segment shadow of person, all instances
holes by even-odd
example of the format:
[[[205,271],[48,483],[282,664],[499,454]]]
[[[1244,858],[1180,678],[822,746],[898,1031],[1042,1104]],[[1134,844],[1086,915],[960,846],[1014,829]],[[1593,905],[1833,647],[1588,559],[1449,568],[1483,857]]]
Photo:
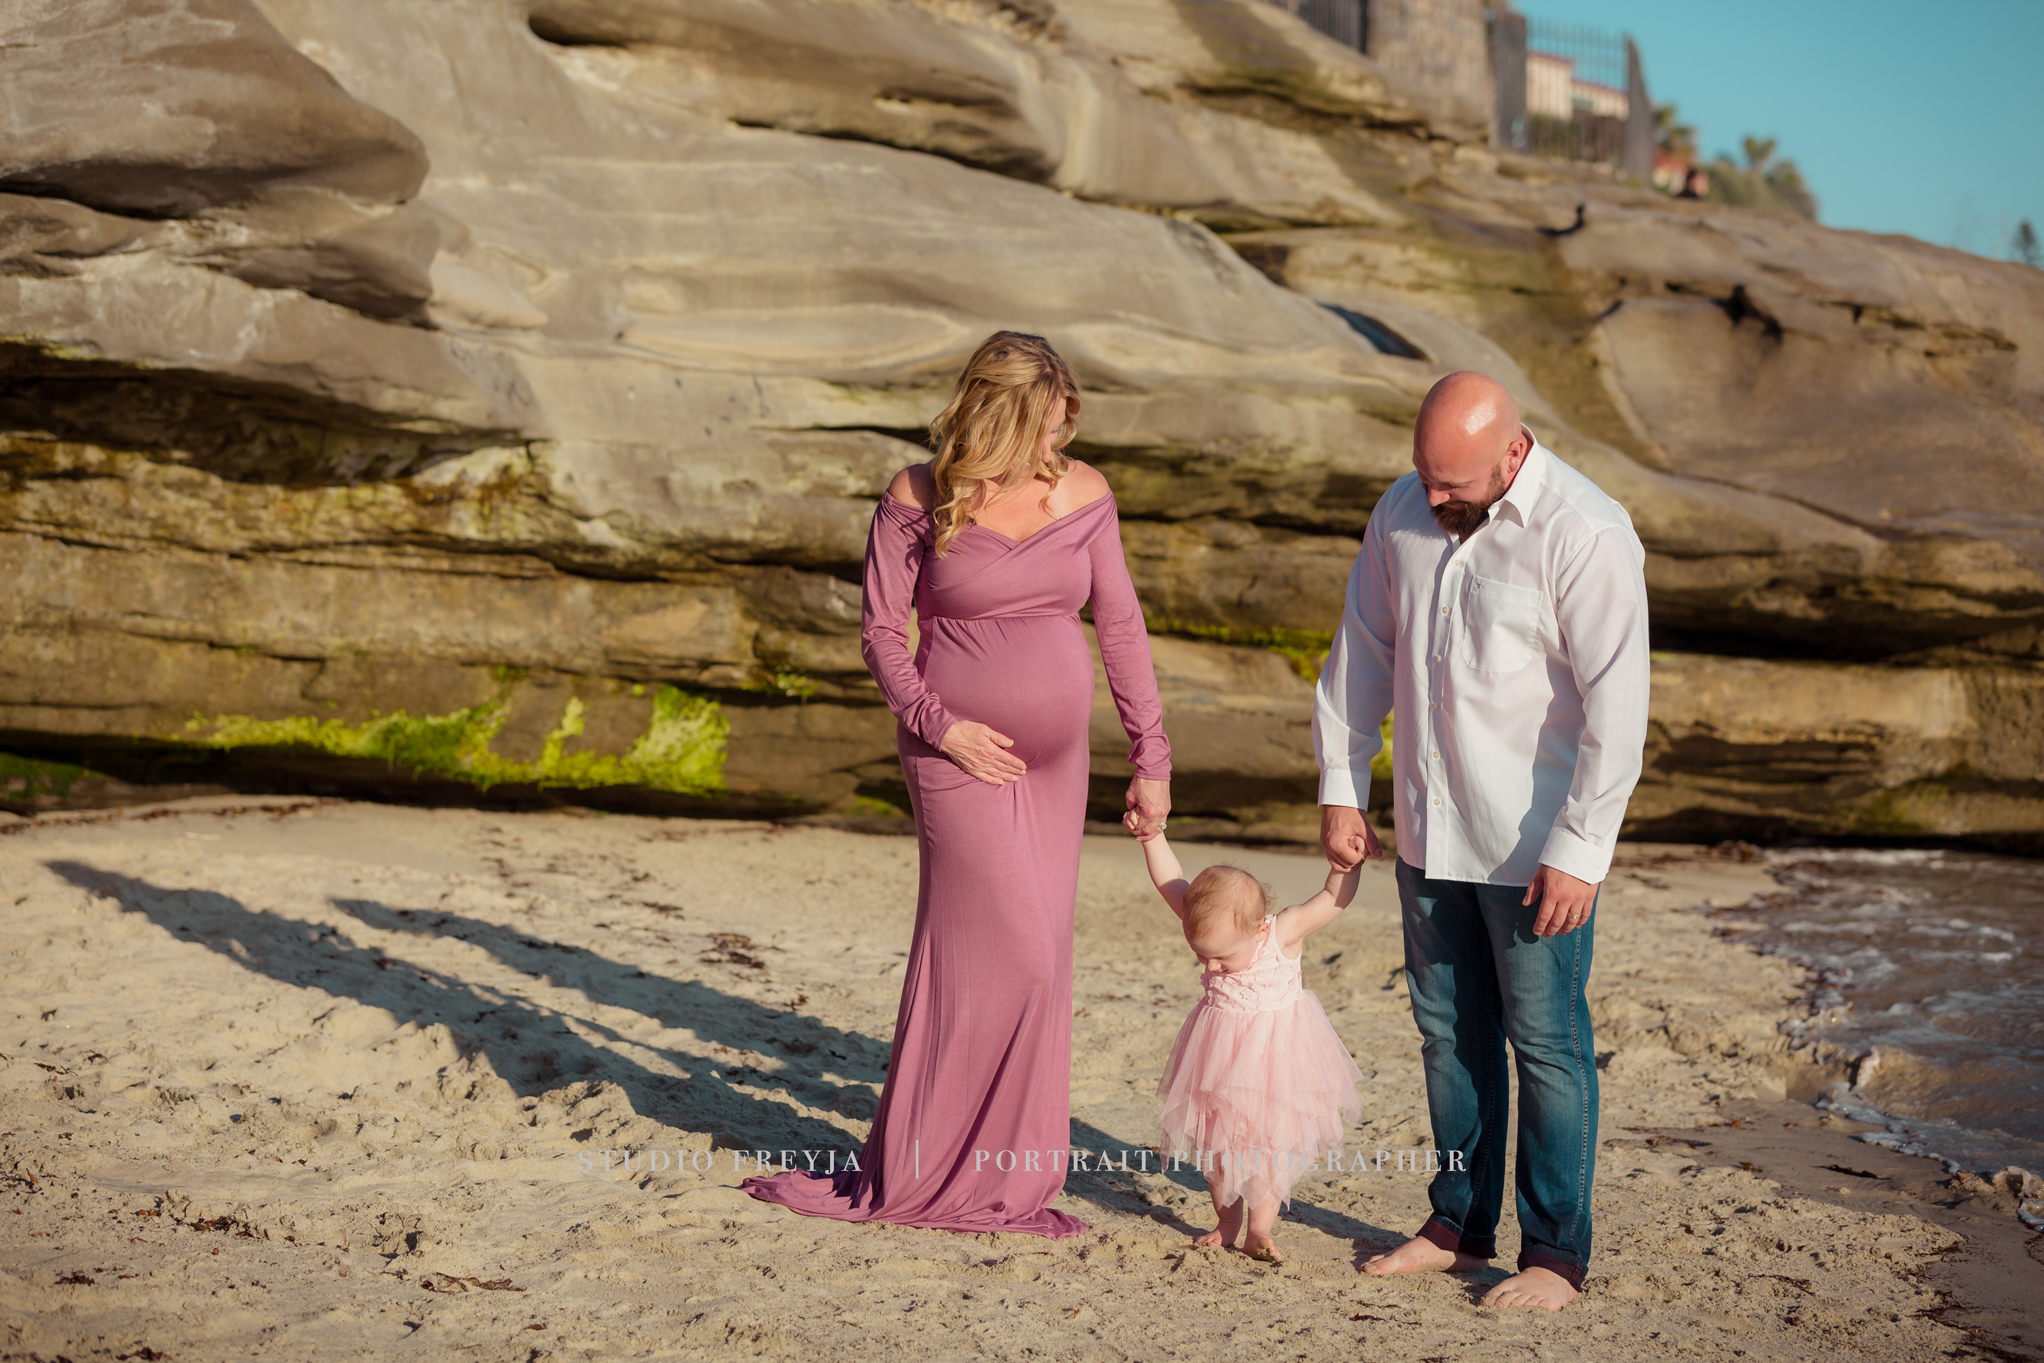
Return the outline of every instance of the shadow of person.
[[[143,916],[177,940],[193,943],[266,978],[385,1010],[400,1023],[446,1026],[464,1054],[480,1054],[519,1097],[533,1097],[579,1079],[616,1083],[639,1114],[682,1129],[707,1132],[717,1146],[741,1150],[856,1151],[864,1139],[847,1129],[797,1111],[783,1096],[809,1106],[868,1118],[891,1046],[874,1038],[688,980],[676,980],[487,920],[350,898],[329,901],[348,918],[385,931],[468,942],[512,970],[601,1004],[625,1008],[690,1031],[707,1047],[729,1048],[730,1059],[667,1049],[628,1036],[586,1014],[554,1010],[493,985],[357,943],[335,927],[248,906],[227,895],[201,888],[170,888],[72,860],[45,863],[65,881]],[[1066,1186],[1076,1197],[1107,1209],[1145,1216],[1154,1210],[1124,1175],[1074,1174]],[[1073,1145],[1093,1152],[1142,1148],[1082,1122],[1073,1123]],[[680,1074],[662,1073],[614,1047],[629,1047],[670,1063]],[[1176,1177],[1204,1190],[1198,1176],[1182,1170]]]
[[[1283,1213],[1282,1220],[1296,1222],[1350,1242],[1356,1247],[1357,1264],[1371,1255],[1387,1251],[1410,1238],[1407,1234],[1358,1219],[1340,1211],[1295,1196],[1289,1208]]]
[[[890,1046],[860,1033],[837,1028],[814,1017],[714,989],[695,979],[676,979],[611,959],[586,948],[540,939],[509,925],[442,911],[393,908],[375,900],[335,898],[330,901],[341,912],[381,931],[464,941],[520,973],[554,987],[575,991],[597,1004],[629,1009],[668,1026],[685,1027],[706,1044],[777,1059],[779,1067],[765,1071],[734,1060],[726,1070],[755,1075],[760,1086],[781,1088],[808,1102],[829,1101],[848,1080],[863,1084],[884,1081]]]
[[[1471,1307],[1481,1305],[1484,1297],[1494,1288],[1516,1271],[1508,1261],[1504,1264],[1493,1263],[1487,1267],[1468,1274],[1452,1274]]]
[[[1093,1152],[1092,1169],[1076,1169],[1067,1179],[1066,1190],[1098,1205],[1146,1218],[1189,1235],[1204,1234],[1212,1225],[1196,1225],[1173,1207],[1152,1202],[1132,1172],[1144,1166],[1141,1154],[1149,1148],[1142,1142],[1133,1142],[1075,1118],[1072,1123],[1073,1147]],[[1408,1237],[1295,1195],[1280,1218],[1357,1244],[1357,1265],[1370,1255],[1404,1242]],[[1188,1161],[1161,1159],[1151,1150],[1147,1167],[1181,1188],[1208,1197],[1206,1178]],[[1098,1166],[1103,1152],[1112,1167],[1104,1173]]]
[[[385,1010],[399,1023],[446,1026],[464,1055],[479,1053],[519,1097],[532,1097],[580,1079],[616,1083],[639,1114],[688,1130],[707,1131],[717,1145],[742,1149],[856,1149],[861,1140],[848,1130],[799,1112],[786,1103],[736,1086],[779,1077],[747,1063],[742,1053],[729,1063],[640,1043],[587,1016],[550,1009],[516,994],[353,942],[333,927],[246,906],[230,896],[199,888],[170,888],[73,861],[52,861],[47,868],[70,883],[144,916],[178,940],[202,946],[261,976]],[[723,1015],[736,1052],[790,1030],[788,1014],[690,982],[661,981],[675,992],[678,1008],[701,1021]],[[867,1071],[873,1050],[885,1055],[885,1046],[857,1034],[833,1033]],[[590,984],[636,972],[583,951]],[[682,1073],[663,1073],[591,1038],[632,1046],[670,1063]],[[536,956],[580,950],[526,937],[516,951]],[[819,1071],[792,1077],[810,1093],[828,1084]],[[398,911],[351,900],[361,920]],[[871,1101],[865,1084],[828,1085],[834,1095],[844,1088]]]

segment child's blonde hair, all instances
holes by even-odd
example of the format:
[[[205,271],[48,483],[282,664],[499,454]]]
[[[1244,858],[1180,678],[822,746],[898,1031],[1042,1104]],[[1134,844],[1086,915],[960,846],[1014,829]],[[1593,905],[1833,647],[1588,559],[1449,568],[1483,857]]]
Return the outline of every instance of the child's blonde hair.
[[[1182,901],[1184,920],[1189,929],[1198,929],[1229,916],[1242,931],[1252,933],[1258,931],[1264,918],[1273,910],[1275,901],[1272,888],[1238,867],[1217,863],[1200,872],[1189,884]]]

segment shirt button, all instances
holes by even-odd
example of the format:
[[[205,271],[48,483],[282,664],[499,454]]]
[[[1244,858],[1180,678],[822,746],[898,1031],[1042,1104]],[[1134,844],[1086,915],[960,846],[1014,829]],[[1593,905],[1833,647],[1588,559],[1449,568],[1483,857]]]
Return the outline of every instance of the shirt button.
[[[1441,608],[1440,613],[1445,616],[1450,613],[1449,608],[1445,606]]]
[[[1431,753],[1433,760],[1440,760],[1440,754],[1437,750]]]
[[[1439,797],[1435,797],[1432,802],[1434,806],[1439,807],[1442,802]]]

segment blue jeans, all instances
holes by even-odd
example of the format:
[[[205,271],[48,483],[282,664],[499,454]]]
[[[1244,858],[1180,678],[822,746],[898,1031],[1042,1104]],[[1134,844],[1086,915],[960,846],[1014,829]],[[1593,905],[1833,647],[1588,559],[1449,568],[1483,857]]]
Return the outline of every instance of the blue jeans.
[[[1522,1244],[1518,1267],[1544,1266],[1579,1288],[1591,1247],[1591,1198],[1597,1135],[1598,1079],[1584,985],[1592,962],[1594,916],[1575,931],[1541,939],[1532,930],[1540,905],[1523,906],[1525,888],[1432,879],[1400,859],[1397,865],[1407,977],[1422,1050],[1433,1138],[1446,1166],[1428,1189],[1433,1214],[1419,1235],[1444,1248],[1491,1259],[1502,1206],[1508,1085],[1505,1042],[1510,1041],[1519,1088],[1516,1206]]]

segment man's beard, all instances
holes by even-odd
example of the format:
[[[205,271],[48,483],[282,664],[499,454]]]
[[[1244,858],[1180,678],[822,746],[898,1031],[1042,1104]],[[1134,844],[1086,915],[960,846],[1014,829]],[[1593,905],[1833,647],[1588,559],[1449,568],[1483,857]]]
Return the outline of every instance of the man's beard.
[[[1502,461],[1492,469],[1491,479],[1480,502],[1451,500],[1431,507],[1434,517],[1446,532],[1459,538],[1465,538],[1484,522],[1490,509],[1506,492]]]

